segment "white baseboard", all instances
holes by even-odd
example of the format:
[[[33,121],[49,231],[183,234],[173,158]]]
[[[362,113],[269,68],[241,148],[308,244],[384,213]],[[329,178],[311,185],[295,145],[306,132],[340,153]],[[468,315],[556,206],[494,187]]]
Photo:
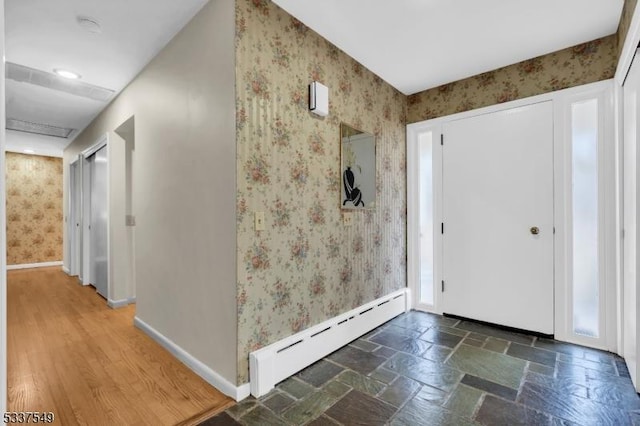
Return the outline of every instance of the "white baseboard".
[[[133,297],[132,298],[116,300],[109,299],[107,300],[107,304],[110,308],[115,309],[123,307],[136,303],[136,299],[137,298]]]
[[[63,266],[62,269],[62,271],[68,275],[70,275],[70,271],[67,267]]]
[[[410,310],[410,291],[405,288],[363,305],[357,308],[302,331],[256,351],[250,353],[250,378],[251,394],[256,397],[260,397],[268,393],[278,383],[397,316]]]
[[[62,266],[64,262],[60,261],[56,261],[52,262],[45,262],[39,263],[23,264],[11,265],[7,265],[7,270],[16,270],[23,269],[40,268],[45,267]]]
[[[136,316],[133,324],[170,352],[174,356],[200,377],[220,391],[238,401],[245,398],[249,395],[249,385],[245,384],[238,387],[231,383],[209,367],[194,357],[172,341],[160,333],[152,327]]]

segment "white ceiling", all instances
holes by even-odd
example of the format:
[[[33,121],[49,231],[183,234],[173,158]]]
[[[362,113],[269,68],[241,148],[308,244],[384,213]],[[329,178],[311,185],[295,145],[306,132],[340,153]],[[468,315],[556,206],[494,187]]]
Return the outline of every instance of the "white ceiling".
[[[623,0],[541,0],[534,2],[522,0],[325,0],[273,0],[279,5],[336,45],[405,94],[413,93],[614,33],[618,25]],[[202,7],[208,0],[6,0],[6,61],[51,73],[54,68],[70,69],[82,75],[83,82],[120,92],[137,74]],[[24,82],[7,80],[7,117],[26,121],[77,129],[68,139],[50,138],[52,146],[64,147],[108,104]],[[89,32],[76,23],[79,15],[99,21],[102,26],[100,35]],[[8,131],[8,144],[29,147],[29,135]],[[34,137],[32,145],[42,145],[47,137]]]
[[[6,35],[6,61],[51,73],[56,67],[80,73],[83,82],[120,92],[142,69],[201,8],[208,0],[6,0],[5,7]],[[68,144],[107,104],[44,87],[7,79],[6,91],[7,101],[7,117],[38,123],[77,129],[64,144]],[[97,34],[89,32],[78,24],[77,16],[90,17],[101,24],[101,33]],[[60,138],[51,138],[53,144],[61,145]],[[12,131],[8,136],[8,143],[16,135]],[[20,143],[28,143],[28,138],[20,137]],[[41,142],[43,138],[39,137],[34,143]]]
[[[414,93],[612,34],[617,29],[624,0],[392,0],[273,0],[277,4],[405,94]]]

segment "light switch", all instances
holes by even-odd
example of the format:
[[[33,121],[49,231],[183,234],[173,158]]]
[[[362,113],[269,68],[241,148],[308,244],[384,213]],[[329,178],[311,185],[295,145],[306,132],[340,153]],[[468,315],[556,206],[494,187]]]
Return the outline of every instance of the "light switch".
[[[255,212],[255,230],[257,231],[261,231],[265,230],[265,213],[261,211],[257,212]]]
[[[343,225],[346,226],[351,226],[352,224],[352,214],[348,213],[343,213]]]

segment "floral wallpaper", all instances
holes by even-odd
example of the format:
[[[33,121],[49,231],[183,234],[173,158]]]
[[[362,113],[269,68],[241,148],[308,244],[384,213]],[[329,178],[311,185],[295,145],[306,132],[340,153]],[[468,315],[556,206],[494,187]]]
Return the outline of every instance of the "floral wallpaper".
[[[405,150],[406,97],[269,0],[237,0],[236,5],[237,178],[238,334],[238,384],[248,382],[248,356],[250,352],[391,292],[406,286],[406,211]],[[377,149],[376,210],[346,212],[354,218],[351,226],[344,226],[340,207],[340,121],[376,135]],[[330,114],[322,119],[308,112],[308,84],[316,79],[330,89]],[[254,231],[254,212],[265,212],[266,231]]]
[[[6,156],[7,214],[7,265],[61,261],[63,257],[63,244],[62,235],[63,227],[62,198],[62,158],[29,155],[7,152]]]
[[[625,0],[624,3],[619,26],[618,28],[617,35],[618,50],[617,52],[619,57],[622,51],[626,37],[628,33],[637,2],[637,0]]]
[[[431,89],[409,96],[408,101],[408,123],[412,123],[532,96],[611,78],[614,76],[617,62],[617,39],[616,34],[579,45],[482,74]]]

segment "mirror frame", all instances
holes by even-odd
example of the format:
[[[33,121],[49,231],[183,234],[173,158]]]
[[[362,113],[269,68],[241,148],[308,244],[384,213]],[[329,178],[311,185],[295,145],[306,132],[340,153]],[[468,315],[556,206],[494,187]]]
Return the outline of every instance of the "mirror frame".
[[[377,197],[377,147],[376,138],[374,134],[359,129],[345,122],[341,122],[339,127],[340,137],[340,208],[345,211],[364,210],[375,210]],[[372,164],[373,168],[373,172],[365,176],[361,169],[357,177],[352,170],[350,174],[346,174],[348,169],[350,172],[350,166],[345,166],[345,149],[343,141],[343,130],[345,126],[356,132],[356,136],[361,134],[370,136],[372,143],[372,153],[373,159]],[[365,186],[369,188],[368,193],[373,192],[372,199],[370,195],[363,199],[363,193],[358,187],[363,185],[361,181],[363,177],[366,181]]]

